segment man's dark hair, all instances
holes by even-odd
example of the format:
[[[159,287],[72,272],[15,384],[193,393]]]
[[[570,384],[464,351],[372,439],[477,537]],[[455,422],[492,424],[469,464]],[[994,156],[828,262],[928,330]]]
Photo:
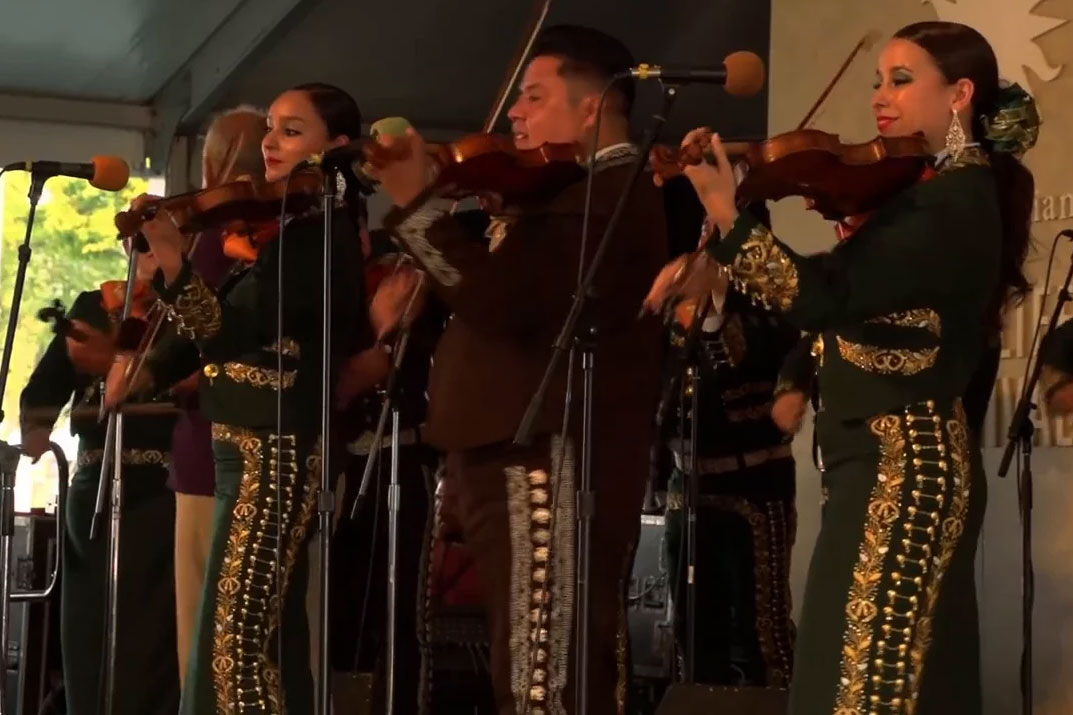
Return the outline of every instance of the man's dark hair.
[[[559,25],[547,28],[539,34],[532,49],[531,57],[549,56],[561,59],[560,75],[580,77],[592,82],[601,89],[617,73],[634,66],[634,58],[624,44],[612,36],[592,28],[574,25]],[[630,79],[617,80],[609,93],[608,105],[614,105],[628,116],[632,108],[635,92],[634,82]],[[618,102],[613,101],[617,94]]]

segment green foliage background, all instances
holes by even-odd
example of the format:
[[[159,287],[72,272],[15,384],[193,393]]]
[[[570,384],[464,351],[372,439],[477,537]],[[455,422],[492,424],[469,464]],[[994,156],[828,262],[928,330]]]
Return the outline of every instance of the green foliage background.
[[[46,182],[44,195],[38,209],[31,240],[32,253],[25,285],[9,378],[3,400],[4,423],[0,428],[0,436],[6,439],[17,424],[19,394],[51,337],[49,327],[36,318],[37,310],[58,298],[69,308],[78,292],[98,287],[105,280],[124,278],[125,258],[113,224],[115,214],[128,207],[134,197],[146,191],[146,179],[133,178],[122,192],[99,191],[83,180],[54,177]],[[28,209],[29,175],[23,171],[2,176],[2,242],[0,246],[0,336],[6,330],[18,262],[18,250],[24,239]]]

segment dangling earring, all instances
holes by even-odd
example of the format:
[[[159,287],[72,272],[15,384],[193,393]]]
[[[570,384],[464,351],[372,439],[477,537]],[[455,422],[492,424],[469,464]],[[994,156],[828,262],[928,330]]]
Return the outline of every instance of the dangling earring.
[[[956,111],[952,111],[952,119],[946,135],[946,143],[945,148],[949,157],[954,160],[958,160],[965,149],[967,138],[963,127],[959,117]]]

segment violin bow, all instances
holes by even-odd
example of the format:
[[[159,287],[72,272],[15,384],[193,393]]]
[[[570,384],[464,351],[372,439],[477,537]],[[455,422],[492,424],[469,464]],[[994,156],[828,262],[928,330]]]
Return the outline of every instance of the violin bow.
[[[133,359],[128,363],[124,373],[124,381],[129,389],[135,382],[143,368],[149,352],[168,314],[168,308],[158,297],[155,302],[149,309],[146,322],[149,323],[148,314],[155,310],[159,311],[149,328],[143,336],[142,343],[133,354]],[[185,256],[192,257],[202,236],[200,231],[194,238]],[[107,411],[104,404],[104,396],[102,392],[98,415],[98,420],[102,420]]]
[[[836,85],[842,78],[858,54],[862,51],[871,49],[880,36],[879,32],[873,29],[867,32],[852,50],[832,79],[795,129],[800,130],[805,129],[811,122]]]
[[[498,91],[490,111],[481,130],[485,133],[491,133],[503,112],[511,92],[520,77],[525,62],[528,58],[536,39],[546,20],[552,0],[535,0],[532,13],[523,36],[523,41],[518,48],[511,67]]]

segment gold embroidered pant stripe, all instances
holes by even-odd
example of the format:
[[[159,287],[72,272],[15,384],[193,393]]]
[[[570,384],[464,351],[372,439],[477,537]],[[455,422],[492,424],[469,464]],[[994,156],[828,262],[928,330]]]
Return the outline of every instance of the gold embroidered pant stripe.
[[[985,498],[981,466],[959,401],[948,405],[920,403],[857,423],[841,424],[820,419],[818,427],[826,468],[823,479],[826,496],[821,529],[810,566],[795,654],[795,672],[791,687],[791,713],[857,715],[901,713],[974,715],[981,711],[978,632],[973,565]]]
[[[695,581],[697,610],[694,621],[695,649],[694,679],[699,683],[726,685],[744,685],[787,688],[792,670],[793,627],[789,586],[790,556],[794,539],[795,519],[795,465],[792,459],[779,459],[743,470],[720,474],[701,474],[697,512]],[[665,541],[668,571],[673,577],[675,603],[680,605],[676,613],[676,633],[683,648],[687,638],[684,501],[682,472],[674,471],[669,482]]]
[[[552,523],[551,506],[556,471],[551,466],[559,441],[546,436],[529,448],[494,446],[447,454],[447,478],[457,496],[457,515],[465,541],[474,555],[482,584],[491,635],[491,669],[499,715],[520,713],[528,702],[530,715],[574,712],[573,632],[575,573],[573,492],[576,486],[575,455],[568,442],[558,503],[564,507]],[[597,446],[594,456],[595,516],[592,531],[589,692],[589,715],[609,715],[623,712],[628,673],[624,597],[640,524],[639,516],[647,472],[648,440],[616,441],[614,450]],[[549,600],[544,621],[539,609],[543,599]]]
[[[288,434],[278,440],[272,435],[214,424],[213,431],[216,466],[216,497],[215,524],[202,602],[183,694],[182,714],[311,712],[313,705],[313,684],[309,666],[309,640],[305,601],[308,561],[307,534],[315,507],[320,470],[319,448]],[[282,635],[282,674],[278,657]],[[282,606],[276,598],[279,592],[283,594]]]

